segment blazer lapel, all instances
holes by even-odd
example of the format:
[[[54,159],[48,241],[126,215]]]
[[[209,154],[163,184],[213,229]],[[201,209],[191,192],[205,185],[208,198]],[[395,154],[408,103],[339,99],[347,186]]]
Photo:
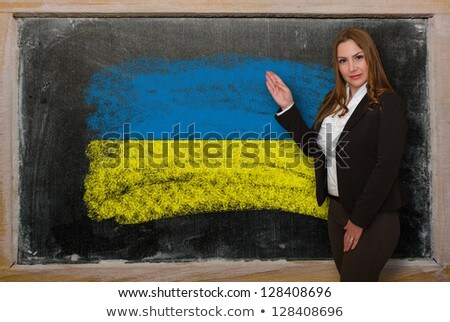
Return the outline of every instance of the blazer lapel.
[[[367,112],[368,111],[367,104],[369,101],[368,95],[366,94],[357,106],[347,122],[342,132],[346,132],[350,130]]]

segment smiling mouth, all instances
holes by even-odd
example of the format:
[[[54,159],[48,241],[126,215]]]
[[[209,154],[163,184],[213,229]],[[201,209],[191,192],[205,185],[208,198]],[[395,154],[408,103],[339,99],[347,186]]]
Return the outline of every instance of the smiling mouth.
[[[363,74],[357,74],[359,75],[350,76],[351,79],[357,79]]]

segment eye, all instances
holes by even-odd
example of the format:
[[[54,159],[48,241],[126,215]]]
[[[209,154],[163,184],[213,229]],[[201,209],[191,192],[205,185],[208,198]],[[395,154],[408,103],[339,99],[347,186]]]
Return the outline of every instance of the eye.
[[[364,56],[360,54],[361,55],[358,55],[354,58],[358,61],[359,61],[365,58],[364,57]]]
[[[343,58],[339,58],[341,59],[338,59],[338,63],[341,64],[345,63],[346,61],[347,60]]]

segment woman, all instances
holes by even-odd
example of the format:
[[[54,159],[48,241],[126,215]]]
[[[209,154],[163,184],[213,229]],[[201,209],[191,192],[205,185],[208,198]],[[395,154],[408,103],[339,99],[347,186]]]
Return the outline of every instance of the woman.
[[[360,29],[346,29],[339,33],[335,41],[333,51],[333,63],[336,85],[334,89],[325,96],[312,129],[308,128],[294,102],[290,90],[277,75],[270,71],[266,72],[266,85],[273,98],[280,107],[275,119],[289,132],[306,155],[314,157],[315,165],[317,202],[321,206],[328,196],[330,200],[328,219],[328,231],[333,256],[342,281],[377,281],[381,271],[395,249],[400,235],[399,215],[396,210],[403,206],[405,201],[398,176],[401,158],[404,150],[407,125],[405,105],[399,96],[395,94],[385,75],[375,43],[368,33]]]

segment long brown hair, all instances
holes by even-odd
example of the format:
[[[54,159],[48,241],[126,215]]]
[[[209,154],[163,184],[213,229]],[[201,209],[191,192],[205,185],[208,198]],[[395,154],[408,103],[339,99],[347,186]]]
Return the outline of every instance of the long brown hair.
[[[340,32],[336,38],[333,48],[333,65],[336,84],[335,88],[329,93],[325,97],[319,108],[317,117],[313,127],[317,130],[318,125],[329,115],[339,113],[340,117],[344,115],[349,111],[346,105],[346,83],[339,71],[337,57],[337,51],[338,45],[351,39],[363,50],[365,59],[369,69],[368,75],[367,92],[370,101],[369,108],[373,108],[376,105],[380,105],[379,96],[386,91],[394,92],[387,78],[382,65],[376,45],[369,33],[361,29],[351,28]]]

